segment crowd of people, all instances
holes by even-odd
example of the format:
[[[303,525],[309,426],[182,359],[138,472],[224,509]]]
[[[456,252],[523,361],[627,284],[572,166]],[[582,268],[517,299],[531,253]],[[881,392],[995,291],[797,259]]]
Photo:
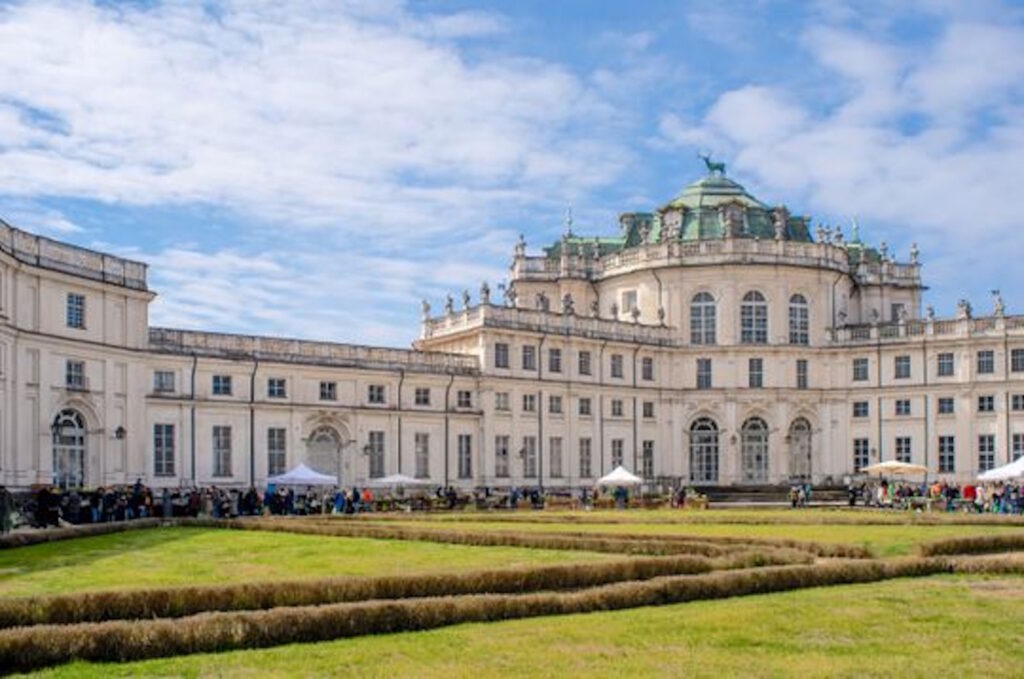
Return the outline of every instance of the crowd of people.
[[[849,505],[903,509],[928,508],[949,511],[1008,514],[1024,514],[1024,482],[1005,482],[982,484],[960,484],[938,481],[928,484],[920,483],[916,484],[884,479],[876,483],[863,482],[849,486]]]

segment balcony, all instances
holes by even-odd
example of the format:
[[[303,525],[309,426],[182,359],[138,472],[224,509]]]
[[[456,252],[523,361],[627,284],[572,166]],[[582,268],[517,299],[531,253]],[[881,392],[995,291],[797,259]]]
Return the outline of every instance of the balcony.
[[[1001,337],[1006,334],[1012,337],[1024,337],[1024,316],[989,316],[976,318],[965,317],[952,319],[919,319],[886,323],[853,325],[829,329],[832,344],[844,345],[899,343],[927,338],[968,338]]]

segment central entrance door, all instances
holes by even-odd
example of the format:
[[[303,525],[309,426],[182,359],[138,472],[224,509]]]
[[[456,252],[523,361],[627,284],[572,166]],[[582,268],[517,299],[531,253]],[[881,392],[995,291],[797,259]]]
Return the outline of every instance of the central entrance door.
[[[86,430],[84,418],[77,410],[66,409],[58,413],[52,425],[53,445],[53,484],[63,490],[82,487],[85,481],[86,439]]]

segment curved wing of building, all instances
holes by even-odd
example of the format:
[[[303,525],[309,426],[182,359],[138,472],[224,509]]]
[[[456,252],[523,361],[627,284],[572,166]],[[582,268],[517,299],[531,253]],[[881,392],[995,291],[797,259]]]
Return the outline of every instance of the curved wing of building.
[[[882,243],[877,249],[862,244],[856,225],[850,237],[758,200],[716,168],[652,213],[623,213],[618,234],[585,236],[568,229],[560,240],[532,254],[520,238],[500,301],[484,285],[475,304],[465,292],[458,308],[451,296],[438,316],[425,304],[421,336],[409,350],[149,327],[146,265],[31,235],[0,221],[0,483],[17,488],[50,483],[68,487],[144,482],[154,486],[254,485],[301,462],[355,485],[396,472],[462,487],[538,486],[565,489],[588,486],[620,463],[652,483],[739,486],[809,481],[836,484],[870,463],[893,458],[926,465],[932,475],[962,481],[1024,453],[1024,318],[1006,316],[998,296],[991,316],[978,317],[961,301],[954,319],[923,315],[921,270],[916,247],[899,263]]]

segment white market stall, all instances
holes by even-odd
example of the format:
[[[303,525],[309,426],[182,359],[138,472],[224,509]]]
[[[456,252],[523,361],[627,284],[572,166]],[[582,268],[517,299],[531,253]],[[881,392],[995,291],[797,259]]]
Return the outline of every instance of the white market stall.
[[[1024,478],[1024,455],[1016,460],[1006,465],[989,470],[981,474],[977,477],[979,481],[1003,481]]]
[[[910,475],[927,474],[928,470],[926,466],[892,460],[888,460],[862,468],[860,471],[865,473],[874,474],[900,476]]]
[[[618,466],[608,474],[602,477],[597,481],[597,485],[602,486],[640,486],[644,481],[621,466]]]
[[[338,486],[337,476],[322,474],[301,463],[287,473],[267,478],[267,483],[277,486]]]

